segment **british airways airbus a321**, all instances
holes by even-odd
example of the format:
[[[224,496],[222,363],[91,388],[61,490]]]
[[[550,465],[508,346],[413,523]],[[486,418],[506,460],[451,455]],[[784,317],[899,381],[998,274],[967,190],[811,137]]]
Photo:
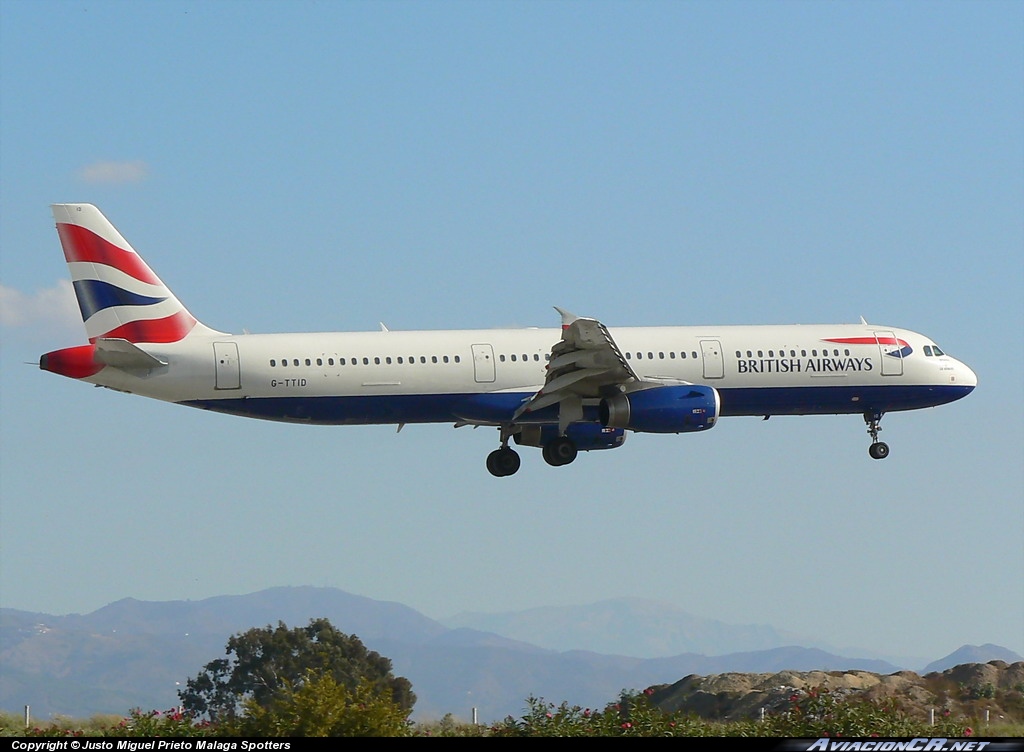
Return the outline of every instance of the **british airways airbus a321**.
[[[547,464],[558,466],[573,462],[579,452],[620,447],[628,431],[672,434],[706,432],[724,416],[861,414],[871,436],[870,457],[884,459],[890,448],[877,438],[883,413],[940,406],[968,395],[978,383],[974,372],[923,335],[895,327],[865,324],[607,328],[602,322],[561,311],[561,329],[514,329],[229,335],[207,327],[194,318],[98,209],[90,204],[57,204],[52,209],[90,344],[48,352],[39,359],[43,370],[125,392],[224,413],[286,422],[340,425],[442,423],[497,427],[500,446],[488,455],[486,465],[493,476],[511,476],[520,468],[520,457],[509,444],[540,448]]]

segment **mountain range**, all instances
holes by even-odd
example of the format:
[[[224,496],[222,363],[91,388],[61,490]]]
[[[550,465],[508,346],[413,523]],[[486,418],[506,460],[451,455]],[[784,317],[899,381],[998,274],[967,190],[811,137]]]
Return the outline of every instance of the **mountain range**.
[[[220,596],[197,601],[146,602],[127,598],[88,614],[57,616],[2,608],[0,619],[0,710],[21,714],[28,705],[33,717],[84,717],[104,713],[123,715],[131,708],[166,709],[177,705],[177,690],[211,660],[225,655],[225,645],[231,634],[282,622],[291,628],[321,617],[391,660],[394,674],[408,677],[418,698],[413,716],[417,720],[438,719],[449,713],[457,719],[487,722],[522,713],[530,696],[587,707],[602,707],[624,690],[674,683],[691,674],[828,670],[859,670],[885,674],[909,667],[871,656],[839,655],[820,643],[759,625],[736,625],[695,617],[668,605],[637,599],[614,599],[584,606],[530,610],[505,614],[464,614],[437,622],[399,603],[379,601],[331,588],[280,587],[240,596]],[[927,665],[934,672],[963,662],[1020,661],[1021,657],[999,646],[967,646]]]

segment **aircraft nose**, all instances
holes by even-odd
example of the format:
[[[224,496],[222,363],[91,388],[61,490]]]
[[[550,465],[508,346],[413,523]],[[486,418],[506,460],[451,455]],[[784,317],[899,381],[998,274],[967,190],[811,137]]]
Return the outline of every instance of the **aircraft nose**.
[[[968,366],[965,363],[958,361],[958,367],[956,373],[956,379],[957,383],[963,386],[968,386],[972,388],[976,387],[978,383],[978,379],[976,373]]]

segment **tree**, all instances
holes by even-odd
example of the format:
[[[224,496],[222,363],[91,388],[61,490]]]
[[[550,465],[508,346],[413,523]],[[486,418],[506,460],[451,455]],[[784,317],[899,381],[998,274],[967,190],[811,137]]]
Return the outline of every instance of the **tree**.
[[[290,629],[281,621],[277,627],[254,628],[231,636],[225,648],[229,658],[210,661],[196,677],[189,679],[179,695],[183,708],[195,717],[206,715],[213,721],[235,718],[245,702],[250,700],[260,707],[268,708],[279,692],[287,688],[289,692],[298,691],[309,679],[330,676],[339,686],[354,692],[363,682],[371,693],[384,696],[405,712],[410,711],[416,699],[409,680],[392,675],[390,660],[366,648],[357,636],[341,633],[326,619],[313,619],[307,626]]]
[[[237,735],[251,737],[396,737],[411,735],[408,711],[402,709],[385,694],[375,692],[368,682],[362,681],[355,690],[342,686],[329,674],[316,675],[310,671],[301,687],[293,688],[289,682],[275,694],[268,706],[261,706],[251,699],[245,703],[245,716],[232,726]]]

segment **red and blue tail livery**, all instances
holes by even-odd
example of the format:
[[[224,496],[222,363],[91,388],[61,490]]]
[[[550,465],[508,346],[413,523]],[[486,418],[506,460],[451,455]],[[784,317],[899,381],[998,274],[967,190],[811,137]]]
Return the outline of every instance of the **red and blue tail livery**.
[[[53,351],[39,358],[42,370],[126,392],[231,415],[296,423],[346,425],[429,423],[496,427],[500,445],[487,455],[486,469],[496,477],[509,476],[520,470],[520,455],[511,445],[538,448],[549,466],[569,465],[583,452],[621,447],[629,433],[697,434],[715,428],[724,416],[861,415],[871,438],[869,456],[879,460],[889,455],[888,445],[877,439],[883,414],[934,407],[964,398],[978,385],[975,373],[923,334],[895,327],[869,324],[616,327],[559,309],[560,328],[486,329],[231,335],[206,327],[189,312],[97,208],[89,204],[57,204],[52,209],[82,315],[88,344]]]
[[[197,322],[115,228],[94,206],[86,204],[63,204],[52,206],[58,234],[62,245],[89,340],[94,343],[101,338],[123,339],[133,343],[168,343],[181,341],[195,329]]]

